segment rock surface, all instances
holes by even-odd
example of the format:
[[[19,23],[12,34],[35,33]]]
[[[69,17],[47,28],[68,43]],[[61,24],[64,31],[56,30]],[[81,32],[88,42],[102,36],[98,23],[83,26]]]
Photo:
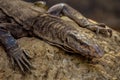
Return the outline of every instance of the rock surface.
[[[93,39],[102,47],[105,52],[105,55],[101,58],[90,60],[83,57],[78,54],[74,54],[65,52],[62,50],[54,46],[52,46],[45,42],[39,39],[33,37],[31,38],[26,37],[19,39],[18,38],[18,43],[20,44],[22,48],[28,51],[30,56],[33,58],[29,61],[31,61],[32,65],[36,67],[35,71],[34,69],[33,69],[31,74],[28,73],[24,75],[22,75],[18,68],[13,69],[11,62],[7,56],[3,48],[1,46],[0,49],[0,80],[120,80],[120,33],[113,31],[113,36],[110,38],[100,35],[96,36],[96,34],[86,29],[79,27],[80,31],[80,33],[85,35],[88,36],[88,40]],[[79,26],[72,21],[71,21],[72,25]],[[66,20],[69,21],[70,21],[68,18],[64,17],[62,18]]]

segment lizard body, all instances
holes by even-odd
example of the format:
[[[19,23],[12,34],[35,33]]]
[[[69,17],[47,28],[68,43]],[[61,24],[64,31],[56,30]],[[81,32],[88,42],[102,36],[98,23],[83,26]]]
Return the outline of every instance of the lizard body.
[[[41,7],[35,7],[32,3],[28,3],[20,0],[10,0],[12,1],[6,0],[1,0],[0,3],[0,14],[3,16],[0,16],[0,32],[1,36],[0,37],[0,41],[5,48],[6,51],[10,56],[18,65],[23,72],[26,70],[24,69],[30,70],[31,65],[28,60],[29,56],[27,55],[26,51],[22,50],[19,46],[14,38],[20,38],[26,36],[38,36],[36,37],[41,38],[45,41],[52,45],[54,45],[58,47],[60,47],[64,50],[69,52],[76,53],[80,54],[89,58],[91,58],[102,57],[103,53],[103,52],[99,46],[93,41],[92,40],[88,42],[85,38],[88,36],[86,36],[82,37],[78,30],[71,25],[69,24],[65,21],[61,19],[60,18],[59,16],[61,12],[72,19],[82,27],[84,27],[92,31],[96,31],[99,30],[99,32],[103,32],[111,34],[110,29],[107,29],[98,25],[88,21],[84,16],[66,4],[58,4],[50,8],[48,11]]]

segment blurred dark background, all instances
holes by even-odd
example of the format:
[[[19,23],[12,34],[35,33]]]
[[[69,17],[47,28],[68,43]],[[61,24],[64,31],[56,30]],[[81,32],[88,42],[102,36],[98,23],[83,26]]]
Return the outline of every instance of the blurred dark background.
[[[89,18],[99,22],[104,23],[120,32],[120,0],[43,0],[47,2],[47,4],[49,7],[55,4],[63,2],[68,4],[79,11],[85,16]],[[33,2],[38,1],[40,0],[25,0],[28,1]]]

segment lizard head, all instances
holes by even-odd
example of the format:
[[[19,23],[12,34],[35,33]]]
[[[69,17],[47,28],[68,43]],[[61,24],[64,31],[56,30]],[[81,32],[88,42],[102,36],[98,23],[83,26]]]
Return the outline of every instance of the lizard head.
[[[76,48],[77,53],[79,53],[84,56],[90,58],[99,58],[103,56],[103,52],[101,48],[99,48],[101,47],[97,45],[99,44],[94,43],[96,44],[91,44],[90,42],[90,45],[87,41],[87,43],[84,41],[82,41],[78,43],[79,44],[75,46]]]
[[[69,36],[67,38],[66,42],[68,47],[67,48],[71,49],[73,52],[78,53],[86,57],[91,58],[98,58],[102,57],[104,52],[103,51],[99,45],[92,39],[92,40],[85,37],[85,35],[82,35],[81,33],[81,35],[77,33],[71,32],[73,33],[69,34]]]

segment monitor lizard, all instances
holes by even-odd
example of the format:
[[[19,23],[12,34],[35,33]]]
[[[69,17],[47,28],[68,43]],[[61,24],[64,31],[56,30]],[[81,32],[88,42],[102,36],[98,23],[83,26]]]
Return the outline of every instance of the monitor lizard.
[[[112,30],[110,29],[106,29],[104,24],[95,24],[91,22],[79,12],[71,7],[67,4],[63,3],[61,3],[54,5],[50,8],[47,10],[42,7],[38,7],[34,5],[36,4],[26,2],[21,0],[0,0],[0,42],[4,48],[6,52],[11,59],[13,64],[17,64],[20,69],[22,72],[29,71],[31,71],[30,70],[32,66],[30,62],[29,61],[29,56],[25,50],[21,49],[16,40],[16,39],[27,36],[33,36],[37,38],[41,38],[43,41],[47,42],[52,45],[59,47],[68,52],[77,53],[88,58],[98,58],[103,56],[104,52],[99,46],[98,44],[94,43],[94,41],[90,40],[88,43],[85,37],[87,36],[82,37],[78,30],[68,23],[60,18],[60,16],[61,14],[67,16],[76,22],[79,26],[90,30],[98,34],[98,33],[102,33],[104,35],[112,36]]]

